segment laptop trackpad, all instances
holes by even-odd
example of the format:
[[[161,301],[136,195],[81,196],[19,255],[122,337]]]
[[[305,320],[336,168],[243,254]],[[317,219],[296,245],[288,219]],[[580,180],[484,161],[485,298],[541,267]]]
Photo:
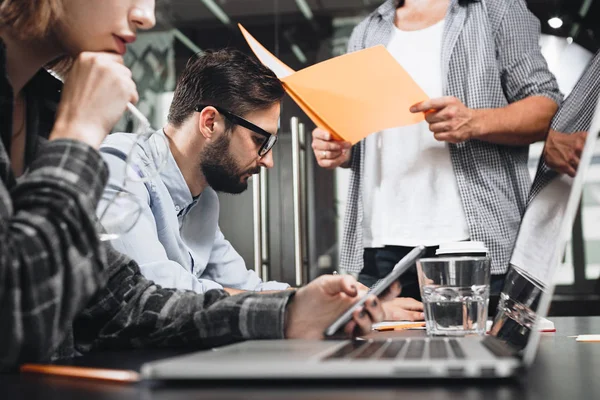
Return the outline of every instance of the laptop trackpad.
[[[195,353],[186,357],[193,357],[197,359],[209,360],[214,359],[224,360],[230,357],[238,362],[246,360],[259,360],[263,361],[270,360],[307,360],[327,353],[340,345],[343,341],[299,340],[260,340],[256,341],[248,341],[219,348],[210,351]]]

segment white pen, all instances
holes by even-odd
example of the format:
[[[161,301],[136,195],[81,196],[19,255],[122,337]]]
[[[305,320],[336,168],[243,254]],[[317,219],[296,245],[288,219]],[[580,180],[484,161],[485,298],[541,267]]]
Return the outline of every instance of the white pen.
[[[136,119],[145,127],[151,128],[151,125],[148,119],[130,102],[127,103],[127,108]]]

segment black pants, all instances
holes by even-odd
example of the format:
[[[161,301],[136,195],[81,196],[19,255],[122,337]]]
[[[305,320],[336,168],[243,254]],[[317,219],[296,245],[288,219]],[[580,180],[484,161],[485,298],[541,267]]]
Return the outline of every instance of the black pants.
[[[365,248],[363,255],[364,267],[359,276],[359,281],[366,286],[370,287],[390,273],[396,264],[413,249],[412,247],[394,246],[386,246],[382,248]],[[416,267],[416,264],[410,268],[401,276],[400,281],[402,288],[401,297],[410,297],[421,301],[421,297]],[[499,297],[499,294],[503,288],[505,275],[492,275],[490,289],[489,315],[494,316]],[[434,257],[437,247],[427,247],[424,257]]]

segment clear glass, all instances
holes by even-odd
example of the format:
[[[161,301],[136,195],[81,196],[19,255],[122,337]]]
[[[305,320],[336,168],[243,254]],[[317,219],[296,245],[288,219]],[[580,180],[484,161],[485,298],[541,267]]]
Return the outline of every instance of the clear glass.
[[[541,296],[544,292],[545,286],[521,269],[511,265],[507,274],[504,287],[500,295],[500,299],[496,316],[490,333],[505,342],[520,350],[524,348],[527,343],[530,333],[536,321],[536,317],[538,310],[538,306]]]
[[[101,241],[113,240],[130,231],[135,225],[141,216],[143,207],[138,198],[129,191],[128,184],[139,182],[146,182],[152,180],[159,174],[166,164],[169,152],[168,141],[164,135],[156,132],[145,117],[134,107],[130,106],[130,112],[140,122],[135,138],[130,149],[121,149],[116,155],[125,158],[125,168],[121,180],[116,186],[112,181],[108,183],[114,191],[104,192],[98,207],[99,223],[99,236]]]
[[[459,336],[470,334],[484,335],[486,331],[490,285],[491,261],[489,257],[441,257],[439,258],[422,258],[417,263],[417,267],[422,299],[424,306],[427,334],[432,335]]]

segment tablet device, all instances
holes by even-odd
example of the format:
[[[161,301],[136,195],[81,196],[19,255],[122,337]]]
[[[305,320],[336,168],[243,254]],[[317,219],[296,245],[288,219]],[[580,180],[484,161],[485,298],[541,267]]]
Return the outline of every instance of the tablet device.
[[[412,250],[395,265],[393,269],[386,277],[381,280],[366,294],[357,302],[354,304],[347,310],[324,331],[325,336],[333,336],[340,328],[344,326],[350,321],[355,310],[356,310],[363,306],[370,294],[378,296],[385,292],[385,290],[403,274],[409,268],[414,265],[419,258],[423,255],[426,249],[424,246],[417,246]]]

